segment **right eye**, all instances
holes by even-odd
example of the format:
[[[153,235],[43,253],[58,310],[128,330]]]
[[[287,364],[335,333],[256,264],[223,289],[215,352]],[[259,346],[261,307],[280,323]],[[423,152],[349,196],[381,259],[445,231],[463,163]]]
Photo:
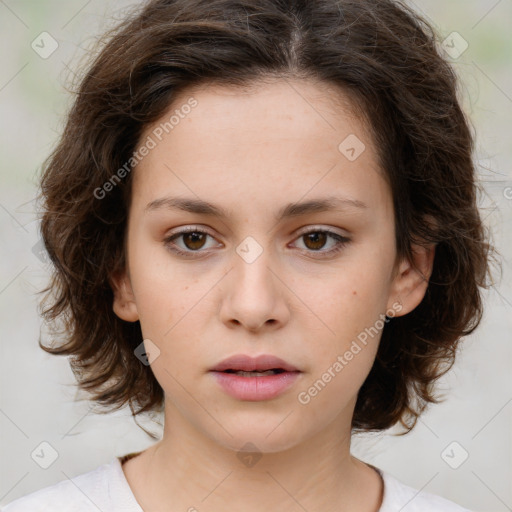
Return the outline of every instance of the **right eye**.
[[[202,250],[205,246],[208,237],[213,238],[209,233],[196,227],[190,227],[179,231],[164,239],[164,243],[166,248],[175,253],[187,257],[194,257],[196,253],[203,253],[209,251]],[[175,244],[175,240],[178,240],[182,238],[182,245]]]

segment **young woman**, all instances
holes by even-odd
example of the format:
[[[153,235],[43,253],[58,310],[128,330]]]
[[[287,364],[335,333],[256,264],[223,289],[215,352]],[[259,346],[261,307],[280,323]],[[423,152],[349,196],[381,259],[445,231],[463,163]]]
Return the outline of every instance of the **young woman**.
[[[350,455],[350,439],[353,432],[384,430],[399,423],[409,432],[428,403],[436,401],[435,381],[453,365],[459,340],[478,326],[482,313],[481,288],[487,285],[489,246],[476,203],[471,133],[456,96],[456,75],[438,51],[432,29],[405,6],[392,0],[172,0],[152,0],[115,30],[85,74],[59,145],[49,159],[40,185],[44,204],[42,235],[54,268],[43,314],[49,322],[63,321],[60,346],[43,347],[48,353],[67,354],[80,386],[91,393],[91,399],[112,409],[128,404],[133,415],[160,410],[165,418],[163,437],[146,450],[116,458],[93,471],[33,493],[9,504],[4,511],[241,511],[375,512],[467,510],[445,499],[410,488],[386,472]]]

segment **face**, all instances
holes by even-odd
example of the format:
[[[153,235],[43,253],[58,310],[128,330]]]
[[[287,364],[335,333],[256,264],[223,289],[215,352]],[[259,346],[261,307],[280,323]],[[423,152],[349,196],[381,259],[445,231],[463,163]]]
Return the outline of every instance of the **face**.
[[[150,356],[153,373],[165,392],[166,424],[177,422],[221,445],[238,451],[249,440],[265,453],[283,450],[328,431],[349,433],[357,393],[373,364],[386,316],[405,315],[422,300],[427,283],[409,262],[397,260],[392,195],[378,163],[376,149],[361,120],[350,113],[349,100],[342,92],[312,81],[275,81],[249,91],[212,85],[183,92],[159,121],[148,127],[139,142],[140,161],[134,170],[127,234],[127,270],[113,279],[115,314],[127,321],[139,320]],[[237,376],[211,370],[227,358],[240,355],[277,357],[297,370],[271,377]],[[428,274],[433,254],[417,249],[417,266]]]

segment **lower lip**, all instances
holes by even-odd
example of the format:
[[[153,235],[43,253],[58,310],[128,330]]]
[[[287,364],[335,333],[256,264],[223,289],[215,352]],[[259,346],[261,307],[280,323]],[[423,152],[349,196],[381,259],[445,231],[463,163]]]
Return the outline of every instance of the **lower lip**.
[[[277,374],[264,376],[248,377],[241,376],[234,373],[228,373],[215,371],[212,372],[220,385],[226,393],[240,400],[259,401],[273,399],[282,393],[292,385],[297,379],[301,372],[284,372]]]

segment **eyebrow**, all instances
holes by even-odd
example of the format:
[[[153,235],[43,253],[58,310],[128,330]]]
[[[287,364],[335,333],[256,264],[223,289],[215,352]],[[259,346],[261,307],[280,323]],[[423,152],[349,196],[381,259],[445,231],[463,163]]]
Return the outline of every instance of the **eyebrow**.
[[[366,209],[367,205],[359,200],[349,198],[333,197],[324,198],[306,201],[298,203],[290,203],[281,209],[275,216],[275,220],[278,221],[288,218],[296,217],[310,213],[342,210],[347,208]],[[220,207],[206,201],[194,198],[172,197],[165,197],[156,199],[147,204],[144,211],[149,212],[161,210],[175,209],[191,213],[206,215],[223,219],[227,219],[231,213]]]

